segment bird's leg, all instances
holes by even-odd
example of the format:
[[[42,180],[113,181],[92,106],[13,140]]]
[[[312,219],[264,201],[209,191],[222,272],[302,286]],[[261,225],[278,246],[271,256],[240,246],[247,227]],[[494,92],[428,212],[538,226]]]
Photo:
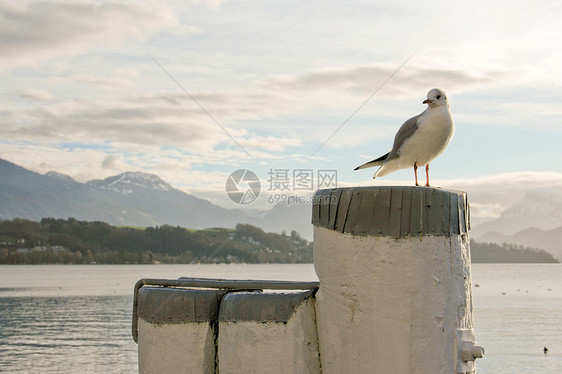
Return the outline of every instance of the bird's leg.
[[[415,186],[419,186],[418,182],[417,173],[418,165],[417,167],[417,162],[415,162],[413,168],[414,166],[415,180]]]
[[[426,185],[424,186],[428,187],[430,186],[429,181],[429,162],[426,166]]]

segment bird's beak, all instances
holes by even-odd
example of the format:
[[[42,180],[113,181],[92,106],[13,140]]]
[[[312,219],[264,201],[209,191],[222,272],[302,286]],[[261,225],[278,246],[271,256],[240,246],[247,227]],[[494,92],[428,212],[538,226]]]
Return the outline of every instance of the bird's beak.
[[[423,104],[427,104],[432,103],[432,100],[428,99],[427,99],[423,101]]]

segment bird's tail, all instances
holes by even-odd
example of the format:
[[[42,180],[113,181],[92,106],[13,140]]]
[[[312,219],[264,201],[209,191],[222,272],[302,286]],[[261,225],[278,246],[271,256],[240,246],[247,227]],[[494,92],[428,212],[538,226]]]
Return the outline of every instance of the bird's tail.
[[[393,159],[383,164],[375,173],[373,177],[373,179],[377,178],[378,177],[382,177],[395,171],[400,169],[400,166],[396,159]]]
[[[355,168],[354,170],[358,170],[368,168],[382,165],[388,156],[390,152],[374,160],[370,161]]]

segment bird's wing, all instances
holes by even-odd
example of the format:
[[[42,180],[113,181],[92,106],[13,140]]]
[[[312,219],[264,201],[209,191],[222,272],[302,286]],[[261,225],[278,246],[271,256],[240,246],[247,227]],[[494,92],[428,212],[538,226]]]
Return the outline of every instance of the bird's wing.
[[[412,134],[416,131],[419,126],[419,120],[425,112],[423,112],[416,116],[409,119],[401,126],[399,130],[395,136],[392,150],[388,153],[378,158],[361,165],[353,170],[358,170],[382,165],[386,161],[394,159],[399,156],[399,151],[402,146],[406,140],[410,138]]]
[[[386,159],[389,156],[390,152],[378,158],[361,165],[354,169],[355,170],[378,166],[382,164]]]
[[[393,159],[398,157],[400,149],[403,145],[412,135],[419,128],[420,120],[425,112],[422,113],[407,120],[400,128],[396,135],[395,135],[393,147],[387,158],[389,160]]]

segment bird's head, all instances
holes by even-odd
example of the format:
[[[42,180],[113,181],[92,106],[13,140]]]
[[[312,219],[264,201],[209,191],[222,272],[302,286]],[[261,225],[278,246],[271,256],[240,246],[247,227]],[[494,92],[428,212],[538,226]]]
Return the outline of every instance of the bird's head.
[[[434,107],[448,105],[448,100],[446,95],[444,91],[440,89],[436,88],[430,90],[427,95],[427,99],[422,102],[427,105],[428,103],[429,107]]]

